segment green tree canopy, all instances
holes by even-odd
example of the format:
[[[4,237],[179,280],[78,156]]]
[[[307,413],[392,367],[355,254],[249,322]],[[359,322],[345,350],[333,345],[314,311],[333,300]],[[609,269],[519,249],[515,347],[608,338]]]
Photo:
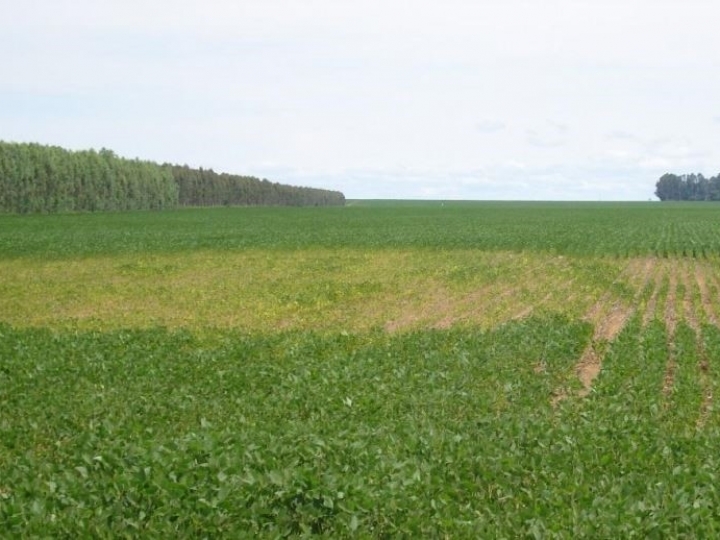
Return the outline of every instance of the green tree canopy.
[[[701,201],[720,200],[720,174],[710,178],[706,178],[701,174],[690,174],[678,175],[670,173],[666,173],[657,181],[655,195],[662,201]]]
[[[284,185],[253,177],[217,173],[210,169],[194,169],[190,167],[121,158],[109,149],[78,151],[70,151],[58,147],[27,143],[0,142],[0,212],[21,213],[45,212],[85,211],[157,210],[179,206],[260,205],[315,206],[345,205],[344,195],[336,191]]]

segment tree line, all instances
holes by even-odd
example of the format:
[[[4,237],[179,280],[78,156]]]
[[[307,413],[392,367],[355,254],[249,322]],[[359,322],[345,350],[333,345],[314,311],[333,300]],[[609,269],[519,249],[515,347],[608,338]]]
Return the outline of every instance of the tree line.
[[[170,170],[179,190],[179,204],[185,206],[253,205],[290,206],[341,206],[345,204],[345,198],[341,192],[305,187],[298,187],[271,182],[266,179],[215,172],[211,169],[194,169],[187,166],[165,165]]]
[[[20,213],[91,211],[157,210],[181,206],[250,205],[323,206],[345,204],[342,192],[285,185],[253,177],[217,173],[210,169],[194,169],[190,167],[121,158],[109,149],[72,151],[58,147],[29,143],[12,143],[0,141],[0,212]]]
[[[0,142],[0,211],[21,213],[44,212],[127,210],[146,209],[162,209],[176,206],[178,202],[178,189],[170,171],[150,162],[118,158],[112,151],[103,149],[98,152],[92,150],[72,152],[58,147],[27,143],[10,143]]]
[[[656,184],[656,188],[655,195],[662,201],[716,201],[720,200],[720,174],[713,177],[707,178],[700,174],[687,174],[679,175],[667,173],[662,176]]]

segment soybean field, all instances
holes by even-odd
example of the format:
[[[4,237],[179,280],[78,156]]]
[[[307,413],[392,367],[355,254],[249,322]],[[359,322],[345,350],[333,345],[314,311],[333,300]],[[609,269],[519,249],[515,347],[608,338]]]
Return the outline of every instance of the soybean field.
[[[271,538],[311,535],[332,538],[618,538],[713,537],[720,534],[720,406],[720,206],[710,203],[511,203],[350,201],[345,208],[216,208],[145,212],[19,216],[0,215],[0,529],[11,537],[198,537]]]

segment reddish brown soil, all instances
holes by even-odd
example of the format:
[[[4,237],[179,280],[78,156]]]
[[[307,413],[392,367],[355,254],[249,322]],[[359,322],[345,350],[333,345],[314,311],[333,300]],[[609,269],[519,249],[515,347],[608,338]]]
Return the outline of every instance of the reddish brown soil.
[[[599,340],[609,341],[613,340],[622,330],[633,312],[633,308],[628,308],[621,306],[614,306],[609,313],[607,313],[604,320],[596,328],[594,336],[594,341],[601,341]]]
[[[590,392],[594,381],[600,373],[602,365],[602,360],[595,350],[593,342],[586,349],[576,367],[576,373],[583,387],[578,394],[581,398],[587,396]]]

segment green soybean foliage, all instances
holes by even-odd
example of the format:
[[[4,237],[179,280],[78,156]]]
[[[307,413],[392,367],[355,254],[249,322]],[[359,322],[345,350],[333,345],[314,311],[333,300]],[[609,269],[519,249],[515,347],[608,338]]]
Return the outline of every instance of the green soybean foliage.
[[[273,538],[303,536],[334,538],[643,538],[716,537],[720,528],[718,381],[720,377],[720,224],[713,204],[351,202],[346,208],[300,209],[231,208],[143,213],[0,216],[0,531],[7,537]]]
[[[548,399],[555,385],[570,376],[571,366],[590,336],[590,327],[559,319],[529,320],[489,332],[433,331],[391,336],[384,334],[319,336],[312,333],[284,333],[263,337],[227,333],[214,342],[199,341],[187,332],[167,330],[71,333],[0,328],[3,357],[0,434],[0,522],[5,533],[14,536],[194,536],[271,537],[314,533],[330,537],[372,536],[537,537],[712,536],[718,533],[717,447],[720,437],[717,427],[696,431],[686,408],[665,409],[659,401],[666,337],[656,324],[642,331],[636,319],[609,350],[607,374],[596,393],[584,401],[566,400],[555,410]]]
[[[172,210],[160,212],[142,212],[29,216],[0,215],[0,257],[34,256],[44,258],[72,257],[105,254],[174,252],[201,249],[241,250],[247,248],[282,249],[302,249],[307,247],[413,248],[543,251],[563,254],[627,256],[650,255],[664,256],[679,255],[699,257],[715,256],[720,253],[720,206],[714,203],[515,203],[420,202],[401,204],[356,204],[341,208],[228,208]]]

